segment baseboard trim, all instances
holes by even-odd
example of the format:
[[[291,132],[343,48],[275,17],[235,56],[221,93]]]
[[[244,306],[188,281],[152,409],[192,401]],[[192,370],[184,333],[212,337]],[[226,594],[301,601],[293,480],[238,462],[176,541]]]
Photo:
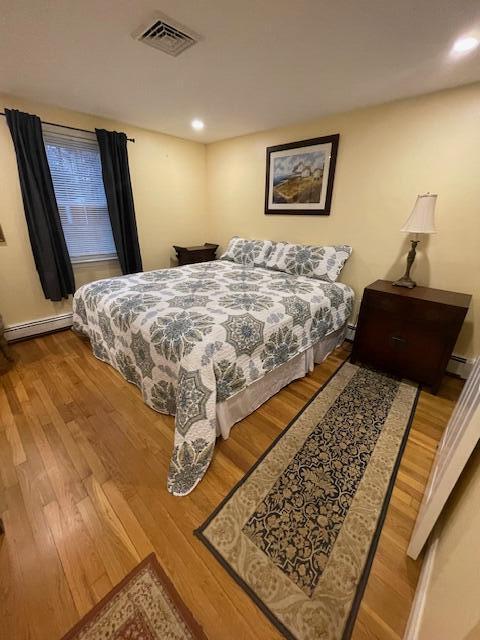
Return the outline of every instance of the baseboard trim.
[[[403,640],[418,640],[420,630],[425,608],[427,594],[432,576],[439,539],[437,533],[434,531],[430,540],[423,562],[412,606]]]
[[[4,335],[8,342],[12,342],[33,337],[58,330],[70,327],[73,321],[73,315],[70,311],[69,313],[61,314],[32,321],[10,325],[5,328]]]
[[[447,371],[452,374],[459,376],[463,379],[467,379],[471,371],[473,364],[473,359],[469,359],[455,354],[452,355],[447,366]],[[347,328],[346,339],[353,342],[355,336],[356,326],[357,325],[349,324]]]

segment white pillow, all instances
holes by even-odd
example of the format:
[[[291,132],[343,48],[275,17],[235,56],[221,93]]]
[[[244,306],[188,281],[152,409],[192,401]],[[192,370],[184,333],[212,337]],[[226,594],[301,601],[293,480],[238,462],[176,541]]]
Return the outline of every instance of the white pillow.
[[[276,242],[266,264],[267,268],[278,271],[282,271],[289,274],[309,277],[331,282],[336,281],[346,261],[351,254],[352,249],[349,245],[326,246],[319,246]]]
[[[257,266],[261,267],[265,267],[267,260],[273,250],[274,244],[271,240],[250,240],[235,236],[230,240],[225,252],[219,259],[229,260],[239,264],[251,267]]]

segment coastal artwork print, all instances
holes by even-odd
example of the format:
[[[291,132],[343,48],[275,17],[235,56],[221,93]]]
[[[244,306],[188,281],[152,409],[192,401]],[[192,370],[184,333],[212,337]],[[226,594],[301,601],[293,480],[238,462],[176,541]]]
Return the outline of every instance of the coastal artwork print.
[[[267,148],[265,214],[292,214],[329,215],[330,212],[339,134],[282,145]]]

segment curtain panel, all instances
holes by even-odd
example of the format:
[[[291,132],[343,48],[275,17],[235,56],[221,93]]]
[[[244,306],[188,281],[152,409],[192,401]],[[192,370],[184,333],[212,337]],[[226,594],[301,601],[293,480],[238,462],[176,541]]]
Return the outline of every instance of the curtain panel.
[[[60,301],[76,291],[73,271],[61,224],[50,171],[43,140],[41,122],[37,116],[15,110],[5,109],[6,119],[12,138],[16,154],[23,203],[34,260],[45,297],[53,301]]]
[[[129,167],[127,147],[127,138],[125,133],[112,132],[101,129],[95,129],[100,150],[103,178],[112,230],[118,257],[123,274],[129,274],[142,271],[142,263],[139,245]]]

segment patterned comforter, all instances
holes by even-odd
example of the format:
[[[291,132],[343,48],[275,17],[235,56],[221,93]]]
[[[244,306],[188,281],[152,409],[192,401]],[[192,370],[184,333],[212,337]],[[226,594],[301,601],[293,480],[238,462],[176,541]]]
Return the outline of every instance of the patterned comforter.
[[[343,326],[352,311],[353,293],[350,287],[339,283],[332,284],[310,278],[243,266],[223,260],[219,261],[142,273],[94,282],[77,289],[73,304],[74,329],[89,337],[95,357],[112,365],[129,381],[138,386],[147,405],[160,412],[176,416],[175,442],[168,477],[168,489],[175,495],[187,495],[202,478],[212,458],[216,437],[216,402],[224,401],[267,373],[313,345],[329,333]]]

